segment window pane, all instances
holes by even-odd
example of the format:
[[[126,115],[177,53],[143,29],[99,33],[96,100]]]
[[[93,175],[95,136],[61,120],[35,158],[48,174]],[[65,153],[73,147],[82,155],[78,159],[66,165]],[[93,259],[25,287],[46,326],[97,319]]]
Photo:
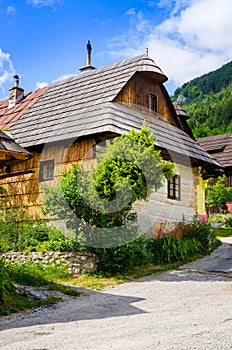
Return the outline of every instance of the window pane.
[[[43,161],[40,163],[39,176],[39,181],[41,181],[52,180],[54,176],[54,160],[50,160],[48,161]]]
[[[180,175],[175,175],[173,178],[168,181],[168,198],[171,199],[180,200]]]

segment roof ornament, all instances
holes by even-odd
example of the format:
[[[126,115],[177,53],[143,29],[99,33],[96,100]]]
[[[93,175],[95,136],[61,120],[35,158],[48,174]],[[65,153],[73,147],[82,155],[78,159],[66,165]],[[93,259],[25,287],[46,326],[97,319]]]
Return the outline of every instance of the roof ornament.
[[[149,49],[147,47],[146,49],[146,53],[148,56],[148,53]]]
[[[96,68],[92,66],[91,61],[91,55],[92,47],[90,41],[91,40],[88,40],[87,45],[87,57],[86,66],[82,67],[79,68],[79,69],[81,72],[89,70],[93,70]]]
[[[90,40],[88,40],[87,47],[87,66],[90,66],[91,64],[91,55],[92,47],[90,43]]]

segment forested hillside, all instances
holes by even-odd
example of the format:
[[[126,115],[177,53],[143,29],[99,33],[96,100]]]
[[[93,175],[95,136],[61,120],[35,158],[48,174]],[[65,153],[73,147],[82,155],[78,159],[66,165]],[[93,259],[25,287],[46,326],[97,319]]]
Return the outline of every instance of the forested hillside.
[[[232,133],[232,62],[231,62],[224,65],[220,68],[214,71],[192,80],[176,90],[173,99],[178,101],[190,116],[189,124],[193,132],[195,137],[201,137],[225,133]]]

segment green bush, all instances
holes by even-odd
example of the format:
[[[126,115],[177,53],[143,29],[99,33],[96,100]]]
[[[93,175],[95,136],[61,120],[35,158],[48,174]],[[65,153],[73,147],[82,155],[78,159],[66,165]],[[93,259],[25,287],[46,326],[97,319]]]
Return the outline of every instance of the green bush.
[[[23,234],[21,238],[20,246],[21,250],[32,251],[39,251],[44,252],[52,250],[53,251],[75,251],[77,248],[74,238],[67,237],[62,231],[54,227],[50,227],[46,224],[42,223],[39,223],[28,228]]]
[[[224,225],[225,227],[229,227],[232,228],[232,216],[231,215],[227,215],[225,218]]]
[[[202,246],[202,253],[207,252],[212,244],[214,243],[213,230],[210,223],[205,221],[202,221],[197,218],[196,214],[191,221],[185,221],[187,220],[183,217],[182,221],[177,224],[175,228],[175,229],[170,232],[165,232],[167,231],[162,232],[162,235],[177,237],[181,237],[183,239],[192,239],[196,240],[200,242]]]
[[[208,252],[210,248],[215,242],[213,235],[213,230],[210,223],[209,222],[201,221],[195,216],[194,215],[193,221],[190,223],[183,226],[183,238],[190,239],[195,239],[200,242],[202,246],[202,250],[201,253],[206,253]]]
[[[214,238],[212,229],[210,223],[198,220],[198,219],[195,215],[189,223],[184,219],[177,225],[175,229],[170,232],[163,232],[162,237],[160,238],[149,239],[144,236],[124,245],[114,248],[90,248],[90,251],[96,254],[99,258],[98,271],[104,274],[107,273],[111,274],[122,273],[128,271],[134,267],[143,265],[150,262],[157,264],[169,263],[179,261],[184,261],[185,259],[198,254],[205,254],[209,253],[211,249],[219,244]]]
[[[0,259],[0,306],[5,305],[5,304],[7,301],[7,296],[8,296],[10,292],[15,291],[15,289],[11,282],[8,274],[6,268],[5,263],[3,259]]]
[[[24,223],[24,224],[20,229],[17,239],[17,244],[13,242],[10,236],[4,229],[7,223],[0,221],[0,232],[3,231],[2,235],[0,237],[0,250],[7,251],[13,251],[11,250],[20,251],[39,251],[44,252],[52,250],[55,251],[77,251],[82,248],[75,244],[75,239],[71,237],[66,236],[62,231],[54,227],[50,227],[42,221]]]
[[[149,248],[151,252],[153,257],[152,262],[160,264],[163,263],[169,263],[178,261],[182,261],[191,256],[192,255],[197,254],[202,252],[202,244],[198,240],[194,238],[188,239],[183,239],[172,236],[173,237],[168,237],[164,235],[162,238],[151,239],[149,243]]]
[[[176,228],[170,232],[163,232],[162,237],[150,241],[149,247],[152,253],[154,263],[168,263],[172,262],[185,260],[187,258],[197,254],[205,254],[209,253],[211,249],[219,244],[215,239],[213,233],[210,222],[200,221],[195,214],[192,220],[188,222],[183,217],[183,220],[177,224]]]
[[[99,260],[97,267],[97,271],[103,274],[107,273],[113,275],[118,273],[122,273],[128,271],[134,267],[142,265],[147,263],[151,261],[152,257],[151,253],[148,248],[148,244],[149,240],[144,236],[142,236],[131,242],[118,247],[108,248],[90,248],[90,251],[98,256]]]

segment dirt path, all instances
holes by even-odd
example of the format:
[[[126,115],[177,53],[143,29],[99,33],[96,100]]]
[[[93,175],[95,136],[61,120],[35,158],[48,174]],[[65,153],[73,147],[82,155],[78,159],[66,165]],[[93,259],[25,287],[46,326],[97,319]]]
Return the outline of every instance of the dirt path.
[[[5,350],[87,350],[106,350],[111,349],[124,350],[173,350],[228,350],[232,349],[232,245],[225,243],[210,256],[191,264],[185,265],[181,269],[147,277],[134,282],[107,288],[102,292],[88,292],[87,296],[72,299],[48,309],[41,309],[28,315],[21,315],[13,316],[8,320],[0,319],[0,349]]]

